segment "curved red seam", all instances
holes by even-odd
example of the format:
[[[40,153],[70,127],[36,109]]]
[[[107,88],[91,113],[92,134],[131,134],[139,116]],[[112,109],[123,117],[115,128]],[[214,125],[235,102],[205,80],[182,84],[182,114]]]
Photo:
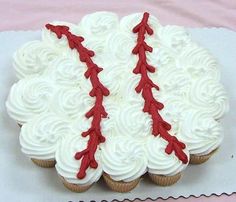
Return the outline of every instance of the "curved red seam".
[[[79,171],[77,174],[77,178],[82,179],[86,176],[86,170],[90,167],[95,169],[99,166],[94,156],[96,151],[99,144],[105,141],[105,137],[102,135],[100,123],[101,123],[101,119],[107,117],[107,114],[103,105],[103,97],[109,95],[109,90],[99,81],[98,75],[103,69],[99,67],[95,64],[91,58],[95,55],[93,51],[89,50],[82,45],[83,37],[74,35],[69,31],[69,27],[65,26],[55,26],[47,23],[46,28],[55,33],[59,39],[64,35],[67,38],[70,49],[76,49],[79,54],[80,61],[86,63],[87,69],[84,75],[88,80],[89,78],[92,85],[92,89],[89,94],[91,97],[95,97],[95,103],[93,107],[85,114],[86,118],[92,118],[91,126],[88,130],[82,133],[82,137],[90,136],[88,141],[87,146],[83,151],[77,152],[74,157],[77,161],[78,160],[82,159]]]
[[[162,110],[164,106],[162,103],[157,101],[154,97],[152,91],[153,88],[159,91],[159,87],[155,84],[153,82],[148,76],[148,72],[152,73],[155,72],[155,68],[147,63],[146,52],[152,52],[153,49],[145,42],[145,34],[151,35],[153,34],[153,30],[148,24],[149,13],[145,12],[142,19],[140,23],[136,25],[133,29],[133,33],[137,33],[138,34],[136,46],[133,48],[132,53],[138,56],[138,61],[136,66],[133,70],[133,73],[142,75],[139,83],[135,89],[137,93],[142,93],[143,100],[145,101],[143,111],[149,113],[152,119],[152,133],[155,137],[159,135],[168,142],[165,151],[167,154],[171,154],[174,150],[175,155],[185,164],[188,162],[188,156],[184,153],[183,149],[185,149],[185,144],[179,141],[176,137],[169,134],[168,132],[171,128],[171,125],[165,121],[163,119],[159,113],[159,110]]]

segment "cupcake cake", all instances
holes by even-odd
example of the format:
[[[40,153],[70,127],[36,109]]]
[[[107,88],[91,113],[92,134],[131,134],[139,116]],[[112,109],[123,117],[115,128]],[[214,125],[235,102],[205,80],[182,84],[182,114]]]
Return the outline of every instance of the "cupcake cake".
[[[135,13],[119,19],[115,13],[107,12],[97,12],[84,16],[78,24],[73,24],[65,22],[54,22],[46,24],[42,31],[42,40],[28,42],[14,54],[14,68],[19,81],[14,84],[10,90],[6,105],[9,116],[21,126],[20,139],[21,151],[36,164],[42,167],[55,167],[59,177],[66,188],[76,192],[82,192],[87,190],[102,177],[111,190],[119,192],[128,192],[138,186],[142,177],[149,177],[154,185],[169,186],[175,183],[181,178],[181,174],[189,163],[194,164],[199,164],[208,160],[219,147],[223,139],[223,130],[220,121],[228,109],[228,97],[220,81],[220,75],[219,66],[215,58],[206,50],[193,41],[184,28],[176,26],[162,26],[156,18],[148,13]]]

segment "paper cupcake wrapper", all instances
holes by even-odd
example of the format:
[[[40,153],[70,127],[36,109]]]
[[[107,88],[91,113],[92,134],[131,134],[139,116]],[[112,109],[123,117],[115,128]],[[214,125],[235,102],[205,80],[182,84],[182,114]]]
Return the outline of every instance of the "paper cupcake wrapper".
[[[84,186],[80,185],[67,182],[64,178],[65,177],[59,176],[62,181],[64,186],[71,191],[79,193],[87,191],[92,185],[93,184],[86,186]]]
[[[45,168],[51,168],[55,166],[56,162],[55,160],[43,160],[31,158],[32,162],[36,164],[38,166]]]
[[[208,154],[199,156],[194,154],[190,154],[190,162],[188,163],[193,164],[201,164],[205,162],[216,152],[218,148],[214,150]]]
[[[177,173],[176,175],[172,176],[159,175],[155,174],[149,173],[149,176],[152,181],[158,185],[163,186],[168,186],[172,185],[177,182],[180,178],[181,177],[181,173]]]
[[[106,183],[111,190],[118,192],[128,192],[135,188],[138,184],[140,180],[140,178],[138,178],[130,182],[116,181],[115,181],[112,179],[111,178],[108,174],[104,173],[103,172],[103,177]]]

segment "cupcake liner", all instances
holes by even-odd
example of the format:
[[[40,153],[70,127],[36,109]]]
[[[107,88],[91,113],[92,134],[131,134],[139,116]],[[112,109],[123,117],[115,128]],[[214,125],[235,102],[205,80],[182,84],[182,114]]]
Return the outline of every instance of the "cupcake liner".
[[[177,182],[180,178],[181,177],[181,173],[177,173],[176,175],[170,176],[160,175],[149,173],[149,176],[152,181],[158,185],[163,186],[168,186],[172,185]]]
[[[201,164],[207,161],[217,150],[216,148],[215,150],[214,150],[208,154],[204,155],[200,155],[190,154],[190,162],[188,163],[193,164]]]
[[[55,160],[43,160],[31,158],[32,162],[36,164],[38,166],[45,168],[51,168],[55,166],[56,162]]]
[[[89,189],[92,185],[93,184],[85,186],[71,183],[67,182],[64,177],[60,176],[59,176],[62,181],[64,186],[71,191],[80,193],[83,192],[84,192]]]
[[[128,192],[135,188],[138,184],[140,180],[140,178],[138,178],[130,182],[119,181],[115,181],[112,179],[111,178],[108,174],[104,173],[103,172],[103,177],[106,183],[110,189],[114,191],[123,193],[124,192]]]

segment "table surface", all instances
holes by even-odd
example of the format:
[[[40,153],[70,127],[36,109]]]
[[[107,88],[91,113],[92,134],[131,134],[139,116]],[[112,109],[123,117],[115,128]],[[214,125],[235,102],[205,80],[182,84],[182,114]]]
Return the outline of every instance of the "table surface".
[[[186,0],[183,4],[183,0],[121,0],[117,1],[103,0],[98,1],[88,0],[84,1],[80,0],[65,0],[49,1],[45,0],[35,1],[26,0],[22,1],[12,0],[0,0],[0,31],[13,30],[36,30],[41,28],[46,22],[57,20],[67,21],[76,23],[80,21],[81,17],[88,13],[90,13],[101,10],[116,12],[118,15],[123,16],[135,12],[140,12],[147,11],[158,17],[158,18],[162,24],[173,24],[191,27],[225,27],[236,31],[236,0],[204,0],[200,1],[192,0]],[[156,201],[163,202],[165,201],[170,202],[236,202],[236,193],[229,196],[224,194],[220,196],[213,195],[209,197],[202,196],[198,198],[190,197],[187,199],[183,198],[163,200],[159,199]]]

